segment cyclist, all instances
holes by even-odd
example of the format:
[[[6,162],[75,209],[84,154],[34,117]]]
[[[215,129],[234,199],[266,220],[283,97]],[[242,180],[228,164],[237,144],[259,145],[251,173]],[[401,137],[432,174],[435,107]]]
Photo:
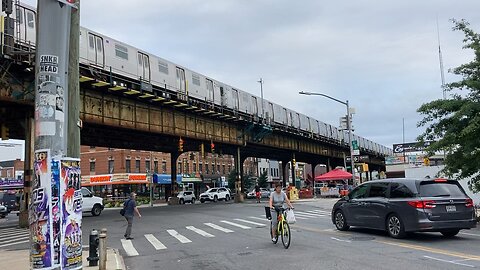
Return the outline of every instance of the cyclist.
[[[282,186],[279,182],[275,186],[275,191],[271,192],[269,204],[271,210],[272,216],[272,241],[276,242],[276,235],[278,222],[277,220],[278,216],[276,215],[280,214],[280,209],[284,207],[285,202],[292,210],[294,208],[291,203],[287,196],[282,190]]]

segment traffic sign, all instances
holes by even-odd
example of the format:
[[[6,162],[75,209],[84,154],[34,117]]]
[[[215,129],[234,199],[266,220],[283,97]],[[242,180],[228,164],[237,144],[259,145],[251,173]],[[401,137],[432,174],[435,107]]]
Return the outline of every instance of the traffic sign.
[[[356,140],[352,140],[352,145],[353,155],[360,155],[360,149],[359,151],[358,141]]]

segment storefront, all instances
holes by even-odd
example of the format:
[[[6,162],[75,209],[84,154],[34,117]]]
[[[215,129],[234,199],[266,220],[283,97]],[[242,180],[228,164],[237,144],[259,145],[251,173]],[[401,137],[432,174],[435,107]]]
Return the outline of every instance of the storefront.
[[[155,185],[155,196],[159,198],[163,198],[167,200],[171,193],[171,175],[169,174],[153,174],[153,182]],[[177,194],[180,189],[180,185],[182,182],[182,176],[181,174],[177,174],[176,181],[176,186],[174,187],[176,191]]]
[[[82,186],[87,187],[97,196],[105,198],[126,198],[131,192],[135,192],[141,196],[148,195],[149,191],[148,186],[149,182],[147,179],[147,174],[105,174],[107,175],[102,175],[82,176]]]

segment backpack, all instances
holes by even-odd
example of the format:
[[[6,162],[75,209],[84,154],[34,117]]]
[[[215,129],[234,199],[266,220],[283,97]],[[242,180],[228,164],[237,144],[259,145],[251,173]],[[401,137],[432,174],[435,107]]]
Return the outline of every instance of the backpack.
[[[120,211],[120,215],[124,216],[126,212],[126,207],[130,201],[130,199],[125,202],[123,207]]]

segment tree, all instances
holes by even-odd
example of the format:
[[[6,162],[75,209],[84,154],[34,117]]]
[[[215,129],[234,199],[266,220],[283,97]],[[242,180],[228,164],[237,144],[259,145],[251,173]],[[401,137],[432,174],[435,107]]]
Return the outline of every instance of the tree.
[[[259,187],[264,188],[268,187],[267,186],[268,177],[267,176],[267,170],[265,170],[265,171],[261,173],[260,177],[258,179],[258,183]]]
[[[235,186],[236,178],[237,174],[235,170],[231,170],[229,174],[227,180],[228,178],[228,188],[232,190],[232,191],[235,190]]]
[[[474,51],[474,59],[470,62],[462,65],[450,71],[460,76],[462,80],[445,85],[446,91],[450,92],[450,98],[432,101],[421,106],[417,111],[425,117],[419,122],[418,126],[426,126],[425,132],[418,137],[419,142],[432,141],[426,150],[429,155],[439,151],[446,151],[445,168],[440,172],[451,178],[458,180],[471,177],[469,184],[471,189],[476,192],[480,192],[480,168],[479,164],[480,156],[480,35],[473,31],[465,20],[453,20],[453,31],[462,31],[465,36],[463,49],[470,49]]]
[[[252,175],[253,174],[244,174],[243,178],[244,180],[244,185],[245,191],[247,191],[251,189],[255,186],[255,180]]]

